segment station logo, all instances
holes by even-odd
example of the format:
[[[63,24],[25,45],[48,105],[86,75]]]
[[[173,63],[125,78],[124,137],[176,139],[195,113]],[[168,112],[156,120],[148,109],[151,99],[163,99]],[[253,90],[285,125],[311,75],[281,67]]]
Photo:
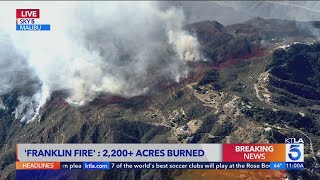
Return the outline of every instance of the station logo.
[[[304,143],[302,139],[302,138],[297,139],[295,138],[287,138],[286,140],[285,138],[286,148],[286,162],[304,162]]]
[[[16,9],[16,30],[19,31],[50,31],[51,28],[50,25],[51,24],[41,23],[40,18],[40,9]]]

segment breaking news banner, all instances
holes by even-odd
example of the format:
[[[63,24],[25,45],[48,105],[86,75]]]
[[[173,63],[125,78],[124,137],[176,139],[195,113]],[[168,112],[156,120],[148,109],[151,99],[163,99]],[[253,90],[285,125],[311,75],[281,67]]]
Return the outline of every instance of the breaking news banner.
[[[251,169],[292,170],[302,170],[304,167],[304,145],[302,139],[288,138],[285,144],[17,144],[16,149],[16,171],[37,170],[72,170],[76,169],[89,170],[104,170],[137,169],[214,169],[218,170],[235,169]]]
[[[50,31],[51,27],[50,28],[50,24],[44,23],[41,21],[40,16],[40,9],[16,9],[16,31]]]

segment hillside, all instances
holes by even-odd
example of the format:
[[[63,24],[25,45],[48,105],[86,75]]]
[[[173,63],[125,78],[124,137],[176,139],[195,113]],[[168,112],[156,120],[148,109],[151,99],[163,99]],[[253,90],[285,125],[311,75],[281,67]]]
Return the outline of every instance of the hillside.
[[[265,50],[271,47],[276,47],[282,44],[289,44],[296,41],[303,42],[307,42],[316,39],[319,31],[319,22],[299,22],[275,19],[270,19],[254,18],[243,23],[224,26],[218,22],[214,21],[204,21],[191,24],[185,27],[191,32],[196,34],[202,46],[202,50],[209,61],[219,64],[224,61],[232,59],[245,59],[251,57],[261,56]]]
[[[63,92],[55,92],[47,103],[42,109],[42,118],[28,124],[16,120],[13,113],[18,103],[17,97],[18,90],[0,96],[0,176],[10,179],[14,179],[15,143],[278,143],[283,143],[285,137],[292,137],[303,138],[305,145],[305,162],[306,170],[288,174],[293,179],[300,177],[307,179],[320,177],[319,161],[320,153],[320,44],[316,43],[311,44],[293,43],[285,48],[277,48],[281,45],[300,40],[304,42],[316,40],[314,35],[294,26],[295,22],[255,18],[245,23],[225,26],[215,21],[204,21],[185,26],[190,31],[197,35],[207,61],[190,64],[192,71],[188,78],[169,86],[162,87],[160,92],[128,98],[112,95],[101,95],[85,106],[73,106],[67,103]],[[191,177],[199,177],[199,173],[195,171],[114,171],[110,172],[98,171],[66,173],[59,178],[72,178],[85,179],[89,178],[104,179],[169,179]],[[252,177],[257,178],[257,173],[243,172],[242,180]],[[262,176],[283,177],[283,172],[270,172]],[[235,176],[232,171],[227,175],[217,171],[217,177]],[[189,126],[187,130],[180,130],[185,123]],[[211,171],[202,171],[209,178]],[[38,178],[44,178],[40,174]]]

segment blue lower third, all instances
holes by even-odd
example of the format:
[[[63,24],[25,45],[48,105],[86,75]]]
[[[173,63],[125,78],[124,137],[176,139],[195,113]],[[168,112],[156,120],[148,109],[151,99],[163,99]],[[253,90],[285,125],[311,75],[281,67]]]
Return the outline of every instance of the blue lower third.
[[[50,31],[51,28],[49,24],[19,24],[17,25],[16,26],[16,30],[19,31]]]

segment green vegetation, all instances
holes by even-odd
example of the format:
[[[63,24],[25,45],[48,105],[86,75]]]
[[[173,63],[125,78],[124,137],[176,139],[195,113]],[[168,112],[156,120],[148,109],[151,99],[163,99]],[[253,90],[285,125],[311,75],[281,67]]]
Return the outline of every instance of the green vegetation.
[[[211,70],[207,72],[206,72],[195,87],[196,90],[201,91],[200,86],[211,85],[211,87],[215,90],[221,90],[224,86],[220,81],[220,74],[218,70]]]
[[[309,93],[314,93],[315,90],[320,91],[320,45],[318,44],[309,45],[301,44],[296,44],[291,46],[287,50],[279,49],[274,52],[272,57],[273,61],[271,65],[269,65],[267,69],[271,69],[271,73],[280,79],[289,81],[295,83],[301,84],[306,86],[298,87],[298,88],[292,85],[290,87],[286,87],[288,84],[284,86],[291,92],[295,92],[299,89],[305,92],[298,94],[301,95],[304,93],[308,94]],[[319,98],[319,92],[317,92],[316,97]],[[315,88],[312,92],[310,87]]]
[[[302,116],[298,113],[293,113],[286,111],[273,111],[272,109],[268,109],[259,107],[255,107],[255,108],[248,110],[250,109],[242,109],[242,113],[243,113],[249,117],[250,117],[259,122],[266,122],[272,124],[281,124],[285,123],[289,125],[298,129],[303,129],[303,130],[314,134],[320,136],[320,124],[316,120],[311,117],[307,116]]]
[[[200,80],[198,84],[199,86],[203,86],[217,81],[219,80],[219,72],[216,70],[210,70],[212,71],[208,71]]]
[[[179,99],[184,95],[184,91],[182,90],[178,90],[176,93],[176,94],[175,98],[178,99]]]
[[[233,131],[234,127],[231,123],[227,123],[221,124],[216,123],[215,126],[214,125],[210,133],[214,136],[220,136],[224,137],[230,135],[231,132]]]
[[[211,114],[208,114],[203,118],[203,122],[200,129],[199,129],[198,133],[209,133],[213,127],[217,124],[219,123],[217,123],[217,119],[216,115],[213,114],[213,113],[209,113]]]

